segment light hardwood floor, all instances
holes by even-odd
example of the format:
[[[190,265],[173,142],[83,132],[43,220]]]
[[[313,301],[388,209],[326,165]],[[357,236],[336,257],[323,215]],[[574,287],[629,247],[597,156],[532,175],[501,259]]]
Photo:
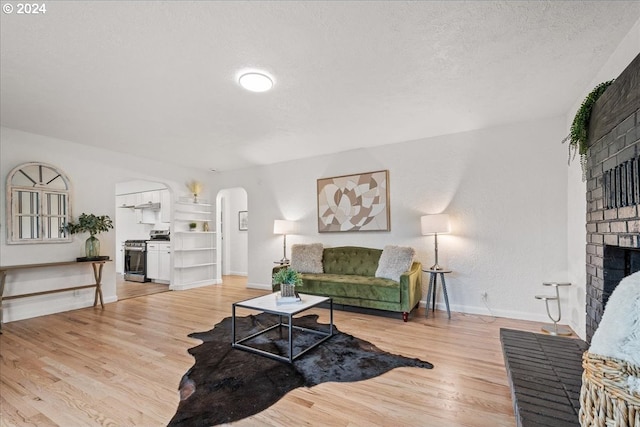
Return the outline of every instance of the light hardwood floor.
[[[265,294],[265,291],[246,289],[242,278],[228,276],[222,285],[144,296],[108,304],[104,310],[93,307],[5,324],[0,340],[0,405],[2,426],[165,426],[175,412],[179,399],[177,389],[181,377],[195,362],[186,350],[200,343],[186,336],[192,332],[208,330],[230,313],[232,302]],[[435,365],[435,369],[398,368],[372,380],[354,383],[327,383],[308,389],[296,389],[264,412],[234,424],[240,426],[481,426],[491,427],[516,425],[499,338],[499,328],[504,327],[539,332],[539,323],[454,313],[449,321],[445,312],[437,312],[426,320],[421,307],[406,324],[399,319],[335,310],[333,319],[340,330],[370,341],[384,350],[429,361]],[[321,321],[328,322],[327,309],[314,309]]]
[[[162,292],[169,292],[169,285],[150,282],[135,282],[125,281],[122,274],[116,274],[116,294],[119,301],[136,297],[150,295]]]

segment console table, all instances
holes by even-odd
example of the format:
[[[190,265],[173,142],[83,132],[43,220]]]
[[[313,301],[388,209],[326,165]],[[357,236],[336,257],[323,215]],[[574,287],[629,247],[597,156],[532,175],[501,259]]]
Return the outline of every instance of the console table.
[[[89,260],[87,261],[72,261],[45,263],[16,265],[10,266],[0,266],[0,334],[2,329],[3,317],[2,301],[6,300],[43,295],[60,292],[77,290],[91,288],[95,288],[94,305],[95,308],[99,300],[102,308],[104,309],[103,297],[101,285],[103,265],[110,260]],[[93,271],[95,280],[94,284],[69,287],[16,295],[4,296],[6,277],[9,272],[22,269],[27,269],[51,267],[57,267],[79,265],[86,265],[91,264]]]

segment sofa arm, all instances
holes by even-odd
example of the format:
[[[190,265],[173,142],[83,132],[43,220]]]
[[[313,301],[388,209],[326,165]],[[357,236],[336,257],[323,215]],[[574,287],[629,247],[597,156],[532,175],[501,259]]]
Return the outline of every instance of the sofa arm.
[[[277,265],[273,267],[272,272],[272,277],[279,271],[282,269],[284,269],[288,268],[288,265]],[[280,291],[280,284],[274,284],[272,280],[272,290],[273,292],[277,292]]]
[[[401,302],[401,307],[404,312],[409,312],[420,302],[422,291],[422,267],[420,262],[413,262],[410,270],[402,274],[400,278]]]

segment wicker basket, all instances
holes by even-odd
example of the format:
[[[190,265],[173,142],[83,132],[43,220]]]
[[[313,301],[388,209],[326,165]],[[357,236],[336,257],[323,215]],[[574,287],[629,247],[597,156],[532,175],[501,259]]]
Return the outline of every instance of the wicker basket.
[[[582,386],[580,396],[580,402],[581,406],[579,415],[581,427],[640,427],[640,393],[630,391],[627,385],[628,376],[634,376],[640,380],[640,367],[628,363],[620,360],[593,354],[586,351],[583,356],[583,367]]]

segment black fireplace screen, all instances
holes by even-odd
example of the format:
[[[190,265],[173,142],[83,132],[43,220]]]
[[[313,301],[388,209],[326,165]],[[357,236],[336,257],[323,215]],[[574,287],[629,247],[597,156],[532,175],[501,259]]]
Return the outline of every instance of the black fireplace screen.
[[[613,168],[606,171],[603,174],[604,208],[607,209],[632,206],[640,203],[640,156],[636,158],[626,161]]]

